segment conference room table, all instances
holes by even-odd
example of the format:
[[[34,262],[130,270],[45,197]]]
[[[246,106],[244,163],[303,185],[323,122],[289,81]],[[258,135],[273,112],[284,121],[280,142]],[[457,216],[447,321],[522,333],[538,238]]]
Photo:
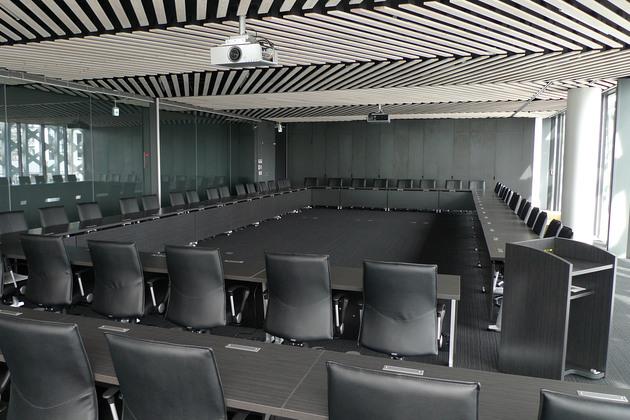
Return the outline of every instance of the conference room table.
[[[327,420],[327,383],[326,362],[330,361],[377,370],[384,370],[418,376],[480,383],[479,420],[534,420],[538,418],[539,395],[541,388],[574,395],[583,391],[630,398],[630,390],[592,384],[567,382],[443,366],[311,348],[303,348],[208,334],[197,334],[181,330],[147,326],[139,324],[123,324],[110,320],[8,307],[0,310],[0,316],[77,324],[97,383],[105,386],[119,385],[104,334],[117,334],[137,338],[184,345],[192,345],[213,348],[228,407],[235,410],[243,410],[301,420]],[[395,417],[395,406],[391,414]]]

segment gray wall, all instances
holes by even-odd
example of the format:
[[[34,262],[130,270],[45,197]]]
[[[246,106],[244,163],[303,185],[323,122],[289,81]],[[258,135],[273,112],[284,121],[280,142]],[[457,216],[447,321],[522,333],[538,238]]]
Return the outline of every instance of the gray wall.
[[[352,177],[406,179],[436,179],[442,182],[447,179],[486,180],[488,186],[494,185],[495,180],[499,180],[526,195],[531,195],[532,160],[533,155],[535,120],[522,118],[504,119],[436,120],[395,120],[388,124],[369,124],[361,121],[325,123],[296,123],[288,125],[289,175],[293,184],[302,184],[304,177],[313,176],[323,179],[327,177]]]

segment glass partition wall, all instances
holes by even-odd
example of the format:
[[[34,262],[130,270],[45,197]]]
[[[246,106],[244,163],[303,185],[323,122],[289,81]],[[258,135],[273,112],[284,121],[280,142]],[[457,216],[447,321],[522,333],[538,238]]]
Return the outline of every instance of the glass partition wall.
[[[152,102],[134,100],[41,84],[26,83],[6,78],[0,80],[0,211],[24,210],[30,227],[39,226],[38,208],[63,205],[70,221],[77,220],[76,203],[97,201],[104,215],[119,214],[119,197],[141,195],[145,192],[145,150],[149,141],[149,112]]]

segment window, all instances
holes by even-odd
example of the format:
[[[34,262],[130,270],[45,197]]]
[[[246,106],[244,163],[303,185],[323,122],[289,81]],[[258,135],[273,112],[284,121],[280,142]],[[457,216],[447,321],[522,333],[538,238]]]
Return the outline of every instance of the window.
[[[556,211],[561,210],[562,179],[563,169],[564,140],[565,120],[565,113],[551,117],[550,140],[549,175],[547,189],[547,206],[549,210]]]
[[[611,90],[603,95],[602,114],[602,123],[599,149],[596,206],[596,212],[594,224],[594,234],[597,239],[606,245],[608,241],[608,230],[611,186],[613,157],[613,150],[615,131],[616,101],[616,90]]]

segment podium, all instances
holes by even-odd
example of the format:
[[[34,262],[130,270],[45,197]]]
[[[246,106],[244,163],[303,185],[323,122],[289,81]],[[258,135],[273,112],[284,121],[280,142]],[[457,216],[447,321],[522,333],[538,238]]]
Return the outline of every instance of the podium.
[[[614,255],[597,247],[573,240],[558,238],[548,238],[507,244],[506,249],[502,328],[499,352],[499,370],[508,373],[562,380],[567,374],[577,374],[593,379],[605,377],[615,284],[616,260]]]

